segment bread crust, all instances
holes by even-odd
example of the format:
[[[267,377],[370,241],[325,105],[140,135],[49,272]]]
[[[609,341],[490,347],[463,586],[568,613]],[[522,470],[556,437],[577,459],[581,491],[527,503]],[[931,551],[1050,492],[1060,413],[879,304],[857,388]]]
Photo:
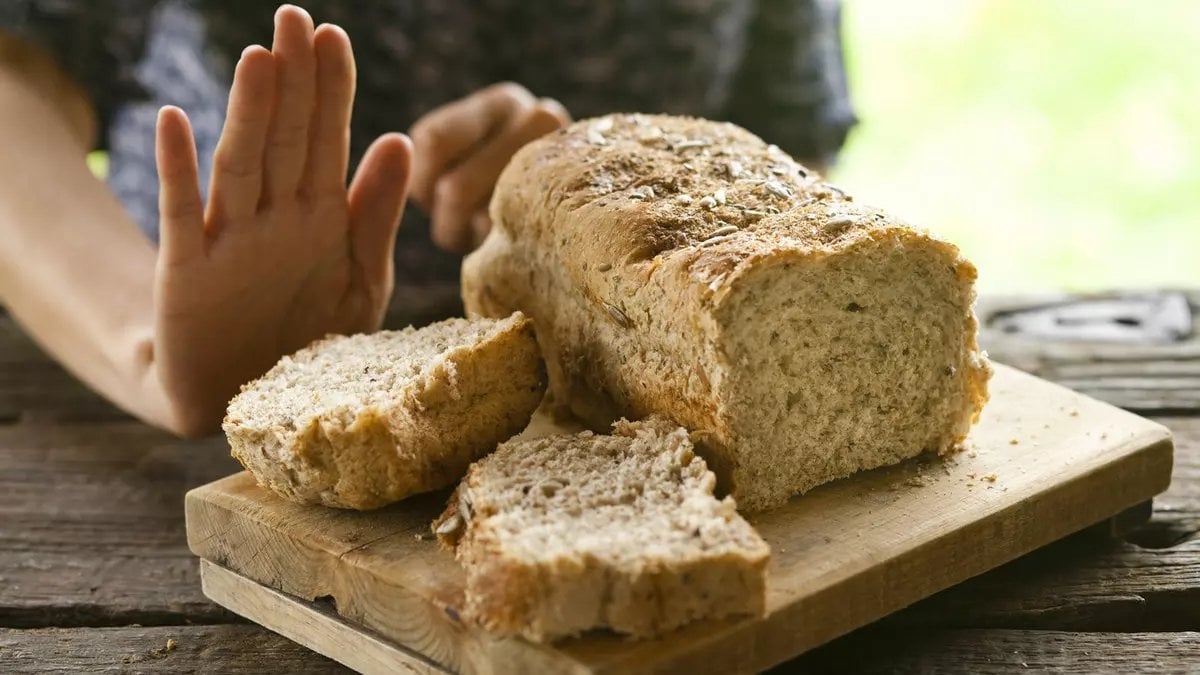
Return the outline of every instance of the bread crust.
[[[318,411],[301,419],[264,419],[241,413],[235,397],[223,425],[234,457],[265,486],[293,502],[363,510],[377,508],[418,493],[444,488],[461,478],[470,463],[525,427],[545,392],[545,372],[531,320],[517,312],[484,341],[449,348],[390,402],[348,410]],[[295,356],[315,351],[340,338],[332,337],[313,343]],[[243,387],[243,394],[255,391],[257,380]],[[273,377],[278,371],[274,368],[259,380]]]
[[[971,307],[975,269],[954,246],[876,209],[863,206],[774,147],[735,125],[688,118],[653,115],[614,115],[580,122],[520,150],[500,177],[489,209],[495,227],[481,248],[468,257],[463,268],[463,298],[469,316],[498,316],[519,309],[539,321],[539,338],[547,361],[550,397],[599,431],[615,418],[662,414],[700,435],[705,457],[745,509],[769,508],[814,485],[799,482],[787,490],[761,491],[738,475],[743,456],[733,421],[728,381],[739,365],[730,362],[724,313],[755,273],[779,264],[816,265],[875,247],[896,246],[932,250],[963,284],[961,354],[964,397],[960,422],[933,450],[944,451],[962,438],[984,404],[990,370],[975,341],[976,324]]]

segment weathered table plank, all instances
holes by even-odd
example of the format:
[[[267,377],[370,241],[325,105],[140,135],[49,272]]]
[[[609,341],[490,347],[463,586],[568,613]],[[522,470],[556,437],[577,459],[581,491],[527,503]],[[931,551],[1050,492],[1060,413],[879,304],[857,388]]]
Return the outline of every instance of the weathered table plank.
[[[1168,291],[1152,293],[1104,293],[1082,296],[1053,295],[981,298],[977,308],[981,327],[980,342],[993,358],[1115,405],[1145,414],[1179,414],[1192,415],[1200,413],[1200,291]]]
[[[49,629],[25,630],[0,629],[0,671],[7,673],[121,673],[125,672],[255,674],[271,672],[301,675],[331,675],[350,672],[338,664],[274,633],[253,625],[222,625],[218,626],[186,626]]]
[[[64,370],[29,339],[11,317],[0,309],[0,423],[27,422],[63,422],[67,421],[129,419],[127,415],[90,390]]]
[[[48,427],[20,424],[0,426],[0,589],[0,626],[99,625],[227,621],[231,616],[202,597],[195,560],[186,547],[182,496],[187,490],[238,469],[219,439],[201,442],[180,441],[133,421],[101,424],[77,424]]]
[[[880,673],[1009,673],[1022,670],[1073,673],[1118,672],[1179,672],[1200,661],[1200,632],[1136,633],[1092,633],[990,629],[876,633],[858,642],[839,641],[779,668],[773,672]],[[349,672],[334,662],[255,625],[226,625],[222,626],[192,626],[0,630],[0,661],[6,673],[85,672],[123,672],[190,673],[199,671],[230,674],[272,672],[331,675]]]
[[[1105,544],[1074,537],[1034,553],[992,573],[978,577],[889,618],[896,624],[947,627],[1013,627],[1055,630],[1182,630],[1200,627],[1200,539],[1192,539],[1167,549],[1146,549],[1124,542]]]
[[[1172,484],[1168,491],[1155,500],[1155,516],[1149,523],[1127,537],[1129,541],[1142,547],[1160,549],[1168,548],[1200,535],[1200,417],[1178,418],[1161,418],[1157,419],[1174,432],[1176,449]]]
[[[1200,662],[1200,632],[1100,633],[994,629],[990,630],[896,631],[877,630],[864,638],[839,640],[777,670],[781,674],[787,672],[925,674],[948,673],[968,673],[977,674],[1022,672],[1091,673],[1193,672]]]

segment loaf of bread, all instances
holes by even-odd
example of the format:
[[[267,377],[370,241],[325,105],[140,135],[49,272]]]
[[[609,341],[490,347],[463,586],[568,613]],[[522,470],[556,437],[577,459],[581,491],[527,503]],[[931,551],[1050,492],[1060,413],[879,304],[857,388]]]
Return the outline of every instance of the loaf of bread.
[[[639,637],[653,636],[700,618],[762,613],[765,601],[765,569],[771,551],[755,530],[738,515],[731,497],[720,501],[713,496],[715,477],[694,452],[687,431],[658,418],[640,423],[617,422],[612,436],[587,432],[506,443],[472,466],[434,528],[443,544],[453,547],[467,574],[465,617],[498,634],[520,634],[538,642],[600,628]]]
[[[489,209],[495,226],[483,245],[463,264],[463,295],[470,316],[504,316],[517,309],[534,318],[549,373],[551,396],[597,429],[619,416],[639,418],[658,413],[700,435],[699,449],[743,508],[760,509],[780,504],[794,494],[857,471],[895,463],[925,451],[946,452],[963,439],[985,401],[990,368],[978,348],[973,310],[975,268],[950,244],[878,210],[862,206],[778,149],[735,125],[668,116],[618,115],[582,121],[521,149],[501,175]]]
[[[471,462],[524,428],[543,397],[546,376],[530,320],[519,313],[497,320],[452,319],[421,328],[324,339],[284,359],[261,378],[245,386],[231,402],[223,426],[235,457],[265,486],[293,501],[356,509],[373,509],[417,493],[449,486],[462,477]]]

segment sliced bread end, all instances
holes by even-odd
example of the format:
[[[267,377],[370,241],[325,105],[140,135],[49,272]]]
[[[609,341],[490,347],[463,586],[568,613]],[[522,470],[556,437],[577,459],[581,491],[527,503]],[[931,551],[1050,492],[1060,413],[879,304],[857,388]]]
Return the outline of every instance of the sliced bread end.
[[[234,456],[265,486],[292,501],[355,509],[373,509],[415,494],[451,485],[462,476],[469,464],[526,426],[544,393],[545,375],[531,320],[518,313],[501,320],[452,319],[421,328],[324,339],[281,361],[264,376],[246,386],[230,404],[224,427]]]
[[[713,496],[714,476],[694,452],[686,430],[657,418],[646,422],[617,422],[611,436],[587,432],[505,443],[494,454],[475,463],[433,528],[443,544],[454,549],[467,574],[465,616],[491,631],[544,642],[597,628],[638,637],[652,637],[698,619],[761,614],[765,606],[765,571],[770,548],[737,512],[733,499],[718,500]]]

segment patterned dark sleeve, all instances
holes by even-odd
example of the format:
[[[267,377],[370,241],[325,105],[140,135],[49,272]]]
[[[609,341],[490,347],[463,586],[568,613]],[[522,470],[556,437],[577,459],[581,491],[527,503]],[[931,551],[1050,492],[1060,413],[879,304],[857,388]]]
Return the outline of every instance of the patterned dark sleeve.
[[[832,163],[856,120],[848,95],[840,34],[840,6],[837,0],[759,0],[757,14],[753,21],[747,53],[738,73],[728,115],[729,120],[744,126],[803,161],[816,161],[828,165]]]
[[[144,96],[135,78],[135,67],[144,47],[146,23],[156,0],[3,0],[0,4],[0,31],[20,38],[46,50],[66,73],[89,94],[98,114],[101,147],[107,147],[106,132],[117,104]]]

